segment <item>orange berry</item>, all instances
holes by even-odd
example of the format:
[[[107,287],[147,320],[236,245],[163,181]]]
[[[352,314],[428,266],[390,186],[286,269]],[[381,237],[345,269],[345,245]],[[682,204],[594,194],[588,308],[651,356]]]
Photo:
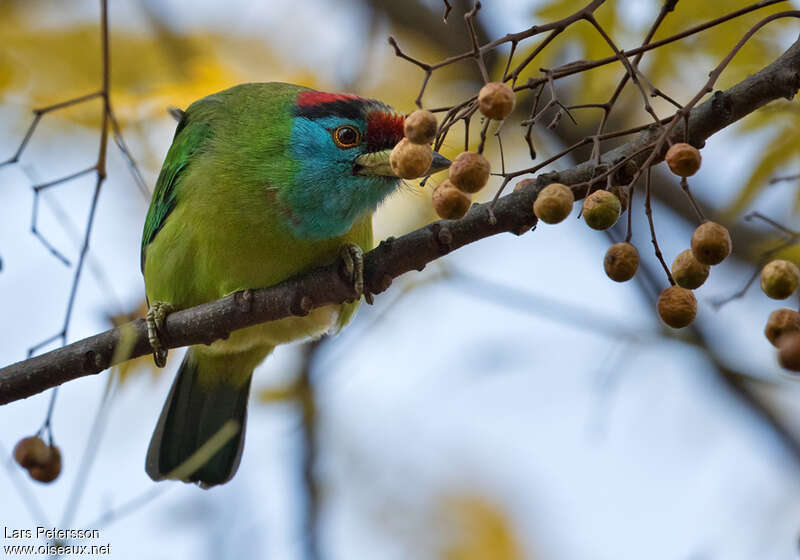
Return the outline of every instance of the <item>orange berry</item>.
[[[483,86],[478,95],[478,108],[483,115],[491,119],[498,120],[503,120],[512,112],[515,105],[515,95],[513,89],[505,83],[499,82],[490,82]]]
[[[14,460],[23,468],[28,469],[34,466],[43,464],[47,462],[50,456],[50,448],[37,436],[30,436],[22,439],[17,443],[13,451]]]
[[[541,190],[534,201],[533,210],[538,219],[549,224],[555,224],[564,220],[570,213],[572,209],[574,201],[574,195],[571,189],[565,185],[557,183],[551,183]]]
[[[632,244],[625,242],[621,242],[611,246],[606,253],[604,260],[604,268],[606,273],[609,278],[617,282],[624,282],[630,280],[635,274],[638,268],[639,262],[639,255],[637,250]]]
[[[422,177],[432,164],[433,154],[431,147],[426,144],[415,144],[411,142],[406,138],[403,138],[393,149],[390,155],[390,165],[393,172],[399,177],[406,179],[413,179]]]
[[[768,297],[775,299],[786,299],[797,289],[799,280],[800,272],[795,264],[789,261],[780,259],[776,259],[764,266],[761,272],[761,280],[760,282],[762,290]]]
[[[710,270],[710,266],[699,262],[695,257],[691,249],[686,249],[679,254],[673,262],[671,268],[673,277],[678,286],[688,289],[697,289],[705,282],[708,277]]]
[[[490,165],[487,159],[480,154],[472,152],[463,152],[456,157],[449,169],[449,176],[450,182],[465,193],[475,193],[481,190],[485,186],[488,181],[490,173]]]
[[[800,332],[800,313],[794,310],[786,308],[782,308],[772,312],[769,316],[765,329],[765,335],[772,345],[778,347],[780,338],[784,335],[795,332]]]
[[[416,110],[405,118],[404,125],[404,130],[405,136],[411,142],[417,144],[430,144],[433,140],[436,134],[437,126],[437,121],[435,115],[429,111],[423,110]]]
[[[53,482],[60,474],[62,466],[60,450],[55,445],[48,448],[50,452],[48,461],[41,465],[32,466],[29,470],[29,474],[33,479],[44,483]]]
[[[695,318],[697,311],[697,302],[695,296],[690,290],[677,286],[671,286],[663,291],[658,298],[657,307],[658,313],[663,322],[669,326],[675,328],[682,328],[688,326]]]
[[[433,206],[436,212],[441,218],[448,219],[459,219],[464,216],[469,209],[471,204],[471,200],[469,196],[454,186],[449,180],[445,180],[434,189],[432,196],[432,200]]]
[[[794,332],[781,337],[779,341],[779,348],[778,359],[781,366],[786,369],[796,372],[800,372],[800,333]]]
[[[716,265],[722,262],[731,252],[732,248],[732,244],[729,232],[724,226],[714,222],[707,221],[696,228],[692,236],[691,242],[691,246],[694,257],[701,263],[709,265]]]
[[[665,159],[671,171],[676,175],[683,177],[688,177],[694,175],[700,167],[701,163],[701,156],[699,151],[694,147],[686,143],[678,143],[671,146],[666,153]]]

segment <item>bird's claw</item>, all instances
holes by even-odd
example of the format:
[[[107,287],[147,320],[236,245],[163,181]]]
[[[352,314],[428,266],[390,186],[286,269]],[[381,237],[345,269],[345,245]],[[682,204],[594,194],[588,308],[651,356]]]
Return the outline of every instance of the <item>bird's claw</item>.
[[[340,250],[341,266],[341,273],[344,279],[351,284],[356,295],[356,300],[360,299],[363,295],[368,304],[372,304],[373,299],[371,293],[365,292],[364,275],[364,266],[363,251],[358,245],[352,244],[347,244],[342,246]]]
[[[154,301],[149,308],[145,318],[147,329],[148,340],[153,350],[153,354],[155,365],[160,368],[165,366],[168,350],[164,347],[158,335],[162,329],[167,315],[175,310],[169,303],[158,301]]]

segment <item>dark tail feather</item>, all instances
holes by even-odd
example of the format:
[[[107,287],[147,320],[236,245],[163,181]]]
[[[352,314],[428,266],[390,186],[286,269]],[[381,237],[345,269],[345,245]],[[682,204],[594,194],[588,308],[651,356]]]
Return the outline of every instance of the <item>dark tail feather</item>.
[[[175,469],[181,465],[201,446],[213,436],[230,420],[237,421],[239,431],[202,466],[182,480],[186,482],[195,482],[204,488],[222,484],[230,480],[238,469],[243,449],[248,398],[252,376],[251,367],[245,382],[236,385],[222,381],[209,384],[207,375],[203,375],[203,382],[198,381],[200,371],[194,352],[190,349],[185,356],[174,381],[151,440],[146,460],[146,472],[154,481],[163,480]],[[215,375],[211,379],[224,377]]]

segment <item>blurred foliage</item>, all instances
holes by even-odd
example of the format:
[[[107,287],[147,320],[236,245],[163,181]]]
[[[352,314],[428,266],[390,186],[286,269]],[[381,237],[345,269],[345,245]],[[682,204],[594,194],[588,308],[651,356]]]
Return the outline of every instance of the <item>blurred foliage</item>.
[[[520,78],[539,77],[539,68],[551,68],[563,63],[576,59],[596,59],[614,55],[614,51],[591,24],[585,21],[579,21],[568,28],[529,65],[527,70],[521,74]],[[586,98],[609,97],[621,75],[621,70],[615,66],[612,72],[607,68],[581,73],[577,79],[580,83],[580,90]],[[535,12],[534,21],[543,23],[558,20],[568,16],[582,6],[571,0],[559,0],[542,4]],[[618,44],[620,34],[624,29],[624,24],[619,17],[619,0],[611,0],[595,13],[597,21]],[[520,62],[534,50],[544,35],[532,42],[516,58],[515,62]],[[577,47],[577,53],[572,50]],[[619,44],[618,48],[625,48]]]
[[[112,96],[117,114],[124,126],[129,119],[160,117],[168,105],[183,107],[208,94],[256,77],[225,63],[225,53],[240,52],[242,67],[246,67],[247,59],[258,59],[261,65],[278,67],[279,63],[262,41],[215,33],[173,34],[160,28],[157,37],[114,28],[111,32]],[[22,24],[13,3],[0,5],[0,33],[4,38],[4,49],[0,54],[0,91],[26,92],[30,106],[42,106],[78,96],[99,89],[101,72],[100,41],[97,24],[88,23],[56,28],[38,28],[30,24]],[[99,113],[88,105],[79,110],[69,111],[69,117],[82,119],[86,125],[99,126]],[[313,84],[313,76],[301,73],[287,74],[286,79]]]
[[[519,560],[530,557],[523,554],[523,547],[518,541],[508,515],[484,498],[470,495],[455,495],[444,498],[439,514],[439,522],[442,528],[441,535],[444,542],[439,557],[443,560]]]
[[[678,88],[687,97],[693,95],[707,78],[707,74],[697,72],[698,66],[710,69],[721,61],[751,26],[770,14],[786,10],[790,7],[785,3],[764,8],[644,54],[641,66],[648,79],[657,87],[668,93]],[[774,61],[784,50],[780,43],[781,31],[789,29],[796,23],[791,17],[771,23],[752,37],[728,67],[717,85],[721,88],[727,87]],[[536,73],[540,67],[552,67],[563,62],[568,48],[577,48],[578,52],[569,51],[570,59],[598,59],[613,55],[613,51],[593,26],[587,22],[578,22],[566,30],[555,43],[558,47],[545,49],[537,63],[529,67]],[[622,17],[621,12],[630,9],[631,1],[609,0],[595,14],[597,20],[622,50],[639,46],[663,2],[655,0],[648,2],[647,17],[638,18]],[[675,10],[666,16],[652,40],[657,41],[753,4],[753,0],[729,0],[723,3],[707,2],[679,2]],[[579,90],[588,97],[609,96],[623,74],[623,69],[617,64],[581,74]],[[560,19],[576,11],[580,4],[572,0],[558,0],[544,3],[535,11],[534,21],[541,23]],[[535,47],[535,43],[517,57],[521,59]]]
[[[747,180],[728,209],[728,218],[739,215],[746,210],[755,197],[771,185],[769,180],[776,175],[776,170],[788,167],[792,162],[796,162],[800,151],[800,128],[798,124],[800,109],[796,102],[782,101],[771,105],[758,111],[743,122],[741,130],[755,133],[765,129],[770,136],[765,148]],[[795,189],[794,211],[800,210],[800,189]]]

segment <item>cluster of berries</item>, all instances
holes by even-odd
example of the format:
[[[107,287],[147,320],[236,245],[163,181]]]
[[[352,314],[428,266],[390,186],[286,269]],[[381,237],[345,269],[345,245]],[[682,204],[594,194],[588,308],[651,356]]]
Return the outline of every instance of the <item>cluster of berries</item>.
[[[62,467],[60,450],[56,446],[48,445],[38,436],[32,436],[21,439],[16,445],[13,452],[14,460],[23,468],[27,470],[31,478],[39,482],[48,483],[54,481],[59,475]]]
[[[406,117],[404,124],[405,137],[394,147],[390,155],[390,165],[394,173],[399,177],[406,179],[415,179],[423,176],[431,166],[433,155],[431,144],[435,136],[437,128],[437,123],[435,115],[429,111],[417,110]]]
[[[695,233],[692,239],[692,250],[681,253],[673,264],[672,273],[677,284],[683,288],[694,289],[705,281],[709,273],[709,265],[717,264],[730,253],[731,243],[728,231],[721,225],[706,221]],[[765,330],[765,336],[778,350],[778,360],[782,367],[794,371],[800,371],[800,312],[791,309],[783,308],[770,313]],[[760,278],[761,289],[771,299],[787,299],[797,290],[800,279],[800,269],[792,262],[776,258],[762,268]],[[671,147],[666,156],[666,161],[673,172],[683,178],[692,175],[700,168],[700,153],[689,144],[676,144]]]
[[[732,245],[730,234],[724,226],[714,222],[706,221],[694,230],[691,240],[691,248],[683,251],[674,260],[671,267],[673,278],[676,284],[663,291],[658,300],[658,312],[664,322],[674,328],[681,328],[689,325],[695,318],[697,311],[697,302],[692,290],[699,288],[708,278],[711,266],[718,265],[731,253]]]
[[[765,336],[778,350],[778,359],[781,366],[791,371],[800,372],[800,312],[785,307],[774,311],[770,314],[765,329]],[[761,288],[768,297],[775,299],[785,299],[792,295],[797,289],[800,278],[800,271],[794,263],[784,260],[778,259],[770,262],[761,269]]]
[[[659,317],[667,326],[681,329],[691,324],[697,315],[697,300],[692,292],[706,282],[711,266],[718,265],[731,253],[732,243],[729,231],[718,223],[707,221],[696,228],[691,239],[691,246],[676,256],[670,269],[675,283],[660,294],[656,306]],[[480,191],[487,184],[490,174],[490,164],[480,153],[462,152],[453,162],[449,171],[449,177],[434,189],[432,198],[434,210],[444,219],[459,219],[465,215],[471,204],[471,195]],[[430,111],[416,110],[405,119],[405,137],[391,153],[391,166],[398,176],[411,179],[423,176],[433,162],[431,144],[437,132],[437,118]],[[779,309],[771,314],[765,330],[767,338],[779,349],[779,361],[784,368],[800,372],[800,312],[789,309]],[[620,187],[612,187],[607,190],[596,190],[583,200],[581,214],[586,224],[594,230],[605,230],[613,226],[628,207],[628,192]],[[533,205],[534,214],[542,223],[555,224],[562,222],[571,214],[575,199],[572,189],[564,184],[552,183],[540,191]],[[785,299],[797,290],[800,279],[800,268],[787,260],[772,260],[761,271],[761,287],[765,294],[774,299]],[[513,89],[500,81],[485,84],[478,94],[478,109],[486,118],[501,121],[514,110],[515,98]],[[633,278],[639,266],[639,254],[635,246],[626,241],[611,246],[604,256],[604,268],[609,279],[623,283]],[[701,165],[701,153],[688,143],[677,143],[668,148],[665,159],[670,171],[684,180],[698,171]],[[533,179],[524,179],[516,185],[515,190],[525,187]]]
[[[727,229],[715,222],[705,222],[696,229],[692,237],[691,248],[681,252],[672,264],[672,274],[676,283],[662,292],[657,303],[657,311],[663,322],[674,328],[687,327],[694,319],[697,312],[697,302],[692,291],[704,283],[712,266],[721,263],[731,252],[731,240]],[[598,190],[591,193],[583,202],[582,215],[586,224],[594,230],[604,230],[612,227],[627,209],[628,200],[624,189],[616,187],[606,190]],[[539,194],[534,204],[533,210],[538,219],[544,223],[553,224],[561,222],[570,214],[574,201],[573,191],[566,185],[554,183],[544,188]],[[618,282],[625,282],[634,277],[639,265],[639,254],[635,246],[626,241],[611,246],[604,256],[604,269],[609,278]],[[674,144],[667,153],[666,160],[673,173],[682,177],[693,175],[699,169],[701,158],[697,149],[687,144]]]
[[[449,170],[449,177],[435,188],[432,197],[434,209],[440,217],[447,219],[458,219],[464,216],[472,204],[470,194],[475,194],[485,187],[488,181],[491,169],[488,160],[481,154],[467,151],[457,155]],[[481,89],[477,98],[479,111],[487,118],[500,121],[505,119],[513,110],[515,105],[515,97],[512,87],[500,82],[489,82]]]
[[[800,372],[800,315],[798,311],[786,308],[773,311],[769,317],[765,329],[765,336],[778,350],[778,360],[781,366],[791,371]]]
[[[491,169],[488,160],[481,154],[467,151],[458,155],[450,166],[448,179],[439,184],[433,191],[432,200],[433,206],[437,214],[443,219],[458,219],[464,216],[471,206],[471,196],[484,188],[488,181]],[[404,128],[405,137],[393,150],[390,157],[390,164],[395,174],[406,179],[418,178],[424,175],[430,167],[432,160],[432,150],[430,145],[435,137],[437,129],[437,120],[433,113],[423,110],[417,110],[406,117]],[[515,100],[513,89],[500,81],[486,84],[480,91],[477,100],[479,110],[485,117],[495,120],[504,120],[514,108]]]

